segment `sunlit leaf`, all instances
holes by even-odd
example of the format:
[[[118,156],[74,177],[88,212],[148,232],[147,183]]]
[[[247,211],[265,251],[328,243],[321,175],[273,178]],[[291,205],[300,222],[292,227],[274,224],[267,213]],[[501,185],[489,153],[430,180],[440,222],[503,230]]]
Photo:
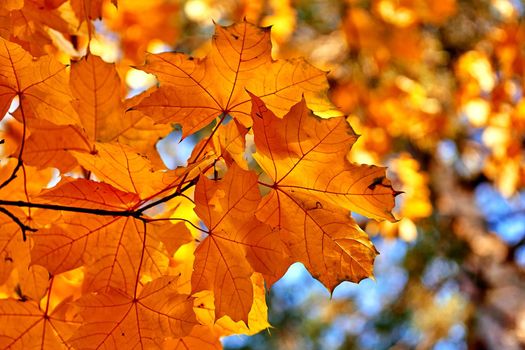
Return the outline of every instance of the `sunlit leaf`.
[[[19,45],[0,38],[0,106],[1,118],[7,109],[10,102],[16,95],[20,96],[22,109],[29,115],[61,125],[66,124],[74,124],[78,123],[78,117],[71,104],[73,98],[68,86],[69,77],[65,66],[60,63],[50,56],[45,56],[36,60]]]
[[[193,309],[193,299],[187,295],[177,293],[177,277],[162,277],[145,285],[140,294],[127,295],[115,290],[110,290],[106,293],[86,295],[77,302],[80,308],[84,323],[69,341],[77,348],[90,349],[118,347],[129,348],[151,348],[159,339],[163,339],[165,334],[169,334],[174,337],[183,337],[189,335],[196,321]]]
[[[156,75],[162,87],[135,108],[143,111],[159,123],[175,122],[182,125],[184,136],[194,133],[222,115],[229,114],[247,126],[252,125],[249,117],[250,101],[246,89],[257,95],[274,108],[280,116],[284,115],[292,105],[304,95],[310,106],[320,113],[328,115],[338,114],[325,96],[327,87],[326,74],[300,59],[289,61],[273,61],[271,57],[270,28],[258,28],[248,22],[244,22],[227,27],[216,26],[216,33],[213,39],[213,48],[209,55],[201,60],[178,53],[166,53],[147,56],[145,65],[141,69]]]
[[[318,118],[307,108],[304,100],[295,105],[283,119],[276,117],[259,98],[252,95],[254,103],[252,113],[254,124],[255,143],[257,150],[253,157],[272,179],[277,190],[292,196],[296,193],[314,197],[320,200],[321,204],[326,203],[342,207],[372,218],[394,220],[391,211],[394,205],[394,191],[385,175],[385,169],[373,166],[352,164],[346,160],[346,156],[357,137],[344,117],[325,119]]]
[[[267,275],[270,282],[280,278],[288,266],[285,252],[276,232],[255,217],[255,211],[261,199],[255,174],[245,171],[234,165],[228,172],[223,180],[215,182],[206,178],[200,178],[195,194],[196,212],[209,230],[209,235],[198,247],[195,253],[194,273],[192,277],[193,291],[210,290],[214,291],[216,317],[229,316],[235,321],[241,320],[248,321],[248,314],[253,303],[251,276],[255,270]]]

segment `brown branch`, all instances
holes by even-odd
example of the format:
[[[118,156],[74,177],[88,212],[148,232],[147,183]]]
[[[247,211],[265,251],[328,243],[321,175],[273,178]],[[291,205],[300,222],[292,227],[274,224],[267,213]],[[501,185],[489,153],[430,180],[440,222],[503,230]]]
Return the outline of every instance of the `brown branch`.
[[[142,207],[136,211],[134,212],[139,213],[140,216],[145,211],[160,204],[168,201],[176,197],[181,195],[188,189],[193,186],[197,183],[198,177],[194,179],[193,179],[184,186],[173,193],[158,200],[152,202]]]
[[[183,195],[183,192],[196,184],[198,178],[191,180],[191,181],[179,191],[175,192],[156,201],[150,203],[142,208],[129,210],[110,210],[90,208],[86,208],[43,203],[35,203],[27,201],[22,201],[0,200],[0,206],[10,206],[32,208],[36,208],[50,210],[57,210],[69,212],[73,212],[103,216],[109,216],[132,217],[145,222],[152,221],[144,217],[144,211],[160,204],[168,201],[178,196]],[[37,231],[25,225],[13,214],[6,209],[1,207],[0,207],[0,211],[7,215],[23,229],[24,239],[25,241],[25,231]]]
[[[21,220],[16,216],[6,209],[2,207],[0,207],[0,212],[4,214],[10,218],[14,223],[18,225],[22,232],[23,241],[26,241],[27,238],[26,233],[28,231],[32,232],[36,232],[37,230],[28,226],[21,222]]]
[[[32,202],[20,201],[0,200],[0,205],[5,206],[11,206],[33,208],[37,208],[51,210],[57,210],[82,213],[91,214],[102,216],[112,216],[135,217],[140,217],[142,213],[132,210],[110,210],[87,208],[75,207],[59,205],[42,203],[34,203]]]

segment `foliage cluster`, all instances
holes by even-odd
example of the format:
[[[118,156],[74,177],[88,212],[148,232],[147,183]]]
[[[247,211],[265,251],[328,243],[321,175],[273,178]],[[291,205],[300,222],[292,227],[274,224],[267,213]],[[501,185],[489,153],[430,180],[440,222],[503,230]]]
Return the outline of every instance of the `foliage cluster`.
[[[108,25],[119,26],[117,18],[126,19],[131,2],[110,3],[85,0],[9,0],[0,8],[0,110],[3,144],[0,183],[0,288],[0,327],[0,347],[17,349],[218,348],[220,336],[242,333],[252,334],[268,327],[265,292],[298,260],[331,291],[342,281],[356,282],[371,276],[377,250],[349,212],[354,212],[378,220],[396,221],[391,213],[396,194],[382,167],[353,163],[346,157],[357,138],[345,116],[329,102],[327,74],[301,59],[272,59],[270,29],[242,21],[226,27],[216,25],[211,45],[205,57],[197,58],[181,53],[143,53],[148,40],[157,36],[161,28],[143,25],[146,20],[177,12],[169,2],[139,16],[139,31],[130,43],[133,27],[122,31],[123,56],[118,63],[107,63],[96,52],[97,20],[108,7]],[[168,170],[161,161],[154,144],[172,130],[171,123],[182,127],[182,137],[197,139],[186,165]],[[154,75],[158,84],[130,98],[122,77],[132,63],[139,71]]]

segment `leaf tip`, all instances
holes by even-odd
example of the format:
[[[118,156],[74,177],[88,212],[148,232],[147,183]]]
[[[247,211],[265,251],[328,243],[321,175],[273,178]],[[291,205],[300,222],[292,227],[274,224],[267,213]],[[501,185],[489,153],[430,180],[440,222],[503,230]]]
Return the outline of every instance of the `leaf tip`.
[[[256,96],[252,93],[245,87],[244,89],[248,95],[252,98]]]

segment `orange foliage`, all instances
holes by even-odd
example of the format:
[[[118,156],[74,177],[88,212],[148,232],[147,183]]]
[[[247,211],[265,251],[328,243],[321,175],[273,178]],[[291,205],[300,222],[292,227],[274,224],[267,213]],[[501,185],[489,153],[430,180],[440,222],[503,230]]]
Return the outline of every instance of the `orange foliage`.
[[[7,1],[0,13],[6,20],[0,28],[0,111],[2,119],[11,106],[19,107],[3,121],[4,158],[0,166],[0,298],[0,347],[16,349],[103,348],[220,348],[219,336],[240,333],[252,334],[267,327],[265,292],[296,261],[300,261],[331,291],[342,281],[356,282],[373,275],[373,261],[378,251],[350,215],[351,211],[379,220],[395,221],[391,212],[396,194],[382,167],[352,163],[346,158],[357,137],[346,120],[327,98],[327,74],[301,59],[273,60],[271,53],[270,29],[243,22],[226,27],[217,25],[209,55],[198,59],[179,53],[144,54],[148,42],[153,39],[173,41],[177,32],[172,26],[164,32],[159,23],[170,20],[175,5],[161,1],[137,7],[137,3],[119,0],[118,9],[104,1]],[[93,21],[107,9],[109,27],[124,33],[121,38],[125,56],[136,61],[145,54],[146,63],[138,68],[157,77],[159,85],[133,98],[126,98],[117,68],[91,52],[67,65],[59,62],[66,56],[51,44],[59,36],[66,41],[78,35],[93,38]],[[154,147],[157,140],[170,132],[170,122],[182,125],[183,136],[200,136],[187,165],[170,171],[162,166]]]

